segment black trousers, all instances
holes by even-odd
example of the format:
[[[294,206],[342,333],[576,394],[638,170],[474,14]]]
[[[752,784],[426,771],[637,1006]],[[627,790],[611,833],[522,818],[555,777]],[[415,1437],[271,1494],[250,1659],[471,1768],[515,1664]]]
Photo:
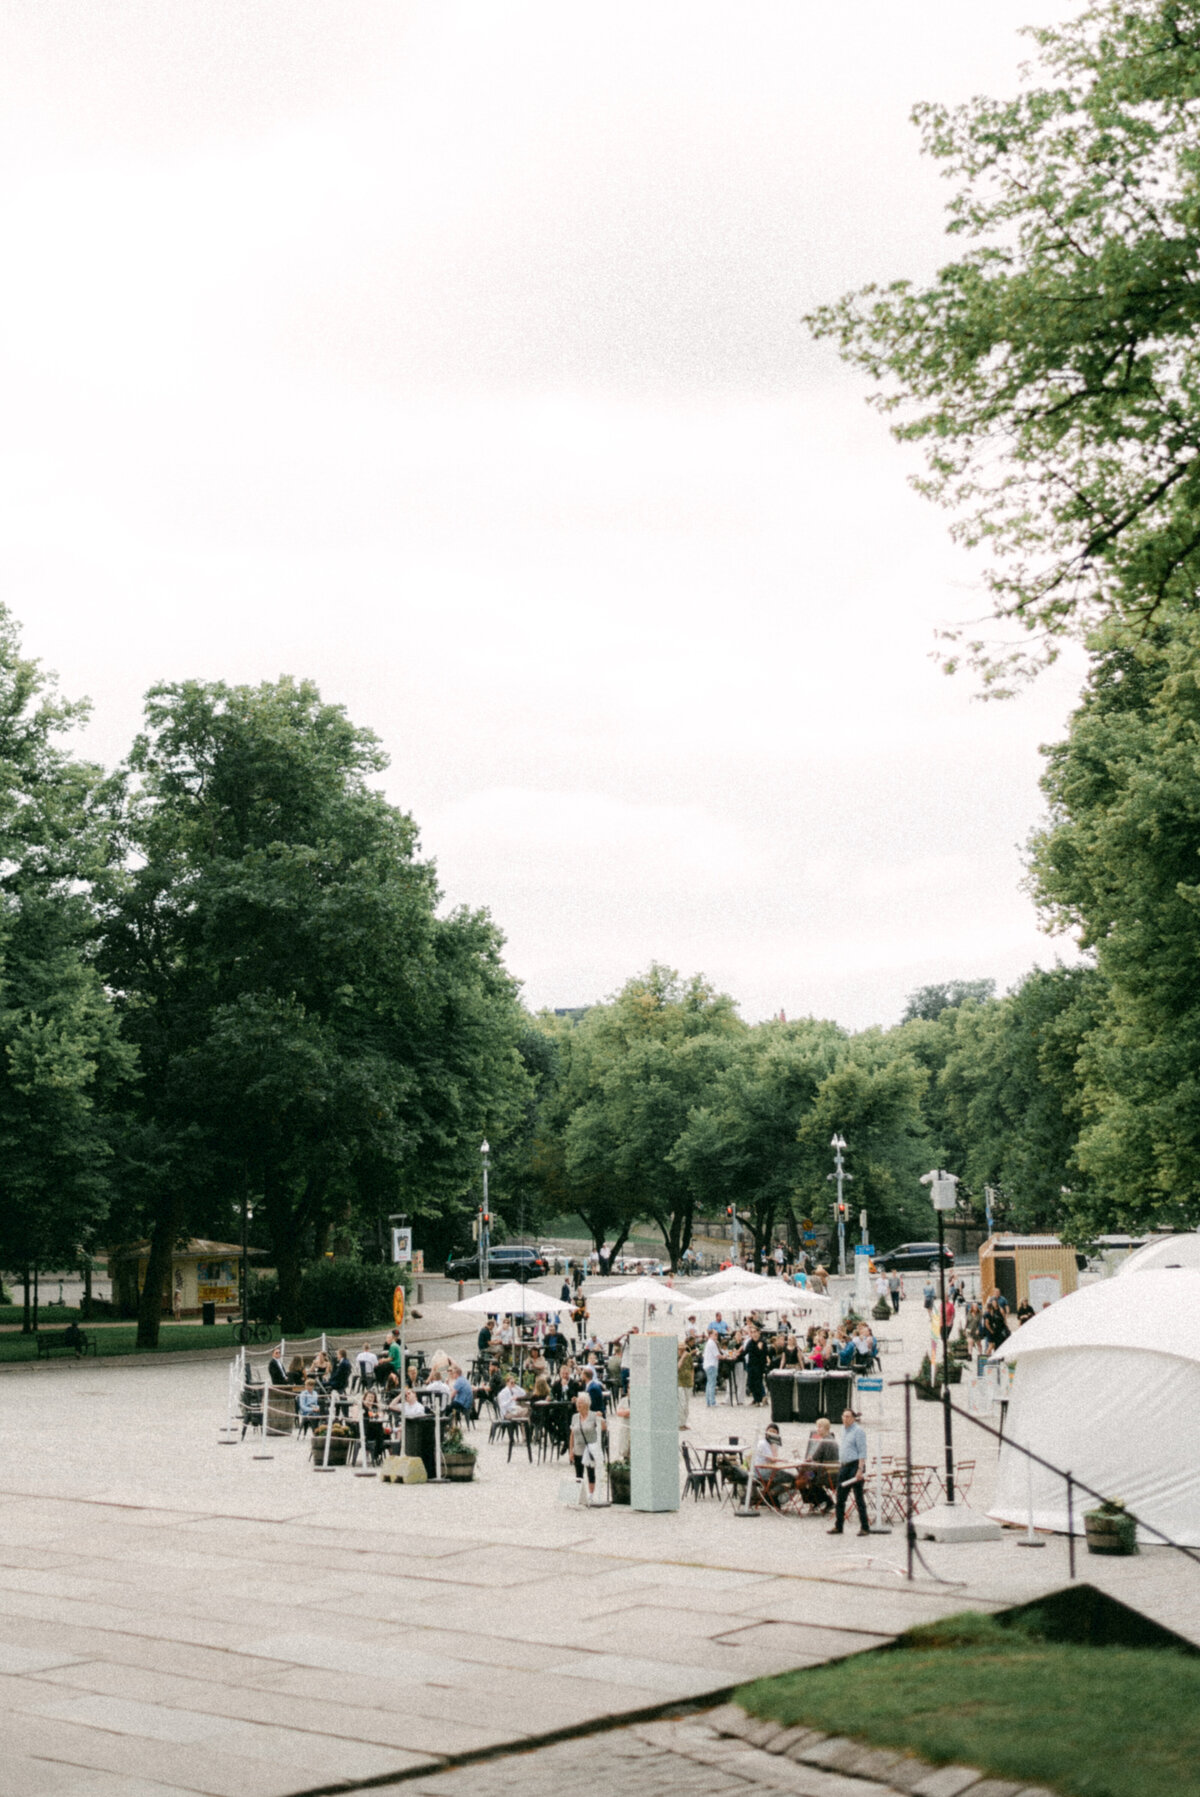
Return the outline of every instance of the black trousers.
[[[840,1464],[836,1494],[835,1527],[840,1531],[843,1527],[848,1496],[853,1493],[861,1527],[869,1531],[869,1521],[866,1508],[863,1483],[858,1479],[860,1463],[857,1459]]]
[[[894,1316],[899,1312],[901,1298],[899,1292],[890,1292],[890,1299]]]

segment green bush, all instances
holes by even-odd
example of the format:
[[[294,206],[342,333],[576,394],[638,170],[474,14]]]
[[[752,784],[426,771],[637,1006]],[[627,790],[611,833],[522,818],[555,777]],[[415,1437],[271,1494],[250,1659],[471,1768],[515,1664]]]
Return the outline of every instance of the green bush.
[[[412,1287],[407,1271],[394,1265],[365,1262],[353,1257],[316,1260],[304,1272],[301,1288],[301,1305],[306,1329],[347,1330],[374,1328],[391,1320],[394,1286],[402,1282],[407,1293]],[[274,1275],[251,1275],[249,1299],[250,1315],[255,1321],[274,1322],[280,1313],[278,1282]]]

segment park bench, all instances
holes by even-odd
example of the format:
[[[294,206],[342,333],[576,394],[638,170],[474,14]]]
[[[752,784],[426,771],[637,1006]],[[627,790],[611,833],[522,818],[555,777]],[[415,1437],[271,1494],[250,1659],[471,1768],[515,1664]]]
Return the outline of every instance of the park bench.
[[[95,1335],[83,1334],[81,1346],[66,1339],[65,1332],[49,1332],[39,1331],[34,1334],[38,1358],[47,1358],[56,1351],[79,1355],[90,1354],[97,1357],[97,1343]]]

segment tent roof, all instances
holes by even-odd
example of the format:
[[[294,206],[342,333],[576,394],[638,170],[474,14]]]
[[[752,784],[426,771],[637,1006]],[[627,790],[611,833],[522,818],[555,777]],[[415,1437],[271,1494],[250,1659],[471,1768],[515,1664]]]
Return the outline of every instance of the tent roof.
[[[702,1293],[718,1292],[733,1287],[760,1282],[764,1284],[768,1282],[765,1276],[735,1265],[732,1265],[710,1274],[687,1282],[697,1294]]]
[[[1129,1255],[1116,1269],[1118,1275],[1155,1269],[1182,1268],[1200,1270],[1200,1231],[1152,1239]]]
[[[1061,1299],[1020,1327],[997,1353],[996,1358],[1014,1360],[1026,1355],[1072,1349],[1138,1349],[1200,1363],[1200,1270],[1159,1268],[1145,1271],[1138,1278],[1099,1280]]]
[[[692,1302],[687,1293],[651,1276],[644,1275],[612,1287],[595,1287],[590,1295],[590,1302],[609,1302],[643,1304],[676,1303]]]

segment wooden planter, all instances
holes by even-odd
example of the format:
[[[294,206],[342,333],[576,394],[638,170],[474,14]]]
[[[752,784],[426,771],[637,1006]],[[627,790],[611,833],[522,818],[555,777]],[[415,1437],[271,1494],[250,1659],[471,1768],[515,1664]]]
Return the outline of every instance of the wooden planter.
[[[328,1466],[344,1466],[347,1462],[348,1455],[355,1438],[348,1436],[343,1437],[334,1435],[329,1442]],[[318,1466],[325,1464],[325,1438],[313,1436],[312,1455],[314,1464]]]
[[[1138,1553],[1135,1518],[1122,1512],[1116,1513],[1099,1510],[1084,1513],[1087,1550],[1092,1554],[1128,1556]]]
[[[445,1477],[448,1481],[459,1482],[471,1482],[474,1477],[476,1462],[476,1455],[450,1450],[443,1453],[442,1464]]]

